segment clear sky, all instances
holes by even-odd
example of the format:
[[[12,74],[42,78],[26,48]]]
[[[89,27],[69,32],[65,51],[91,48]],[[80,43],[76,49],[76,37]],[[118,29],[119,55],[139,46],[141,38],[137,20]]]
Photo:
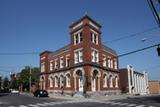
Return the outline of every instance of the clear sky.
[[[105,42],[107,46],[112,48],[117,51],[118,54],[122,54],[131,51],[141,48],[160,43],[160,28],[149,32],[144,33],[134,37],[117,41],[111,42],[106,43],[107,41],[113,40],[120,37],[126,36],[152,28],[157,26],[156,22],[147,3],[147,0],[0,0],[0,53],[41,52],[45,50],[49,50],[53,51],[65,45],[70,43],[69,25],[73,22],[84,16],[86,12],[91,17],[97,21],[102,25],[102,42]],[[120,68],[124,68],[128,64],[132,64],[135,70],[141,72],[145,70],[149,73],[151,79],[160,79],[160,57],[157,56],[156,48],[155,48],[120,58]],[[14,72],[18,72],[27,65],[35,66],[39,66],[39,55],[0,55],[0,75],[9,75],[10,71]],[[149,38],[153,38],[144,42],[140,42],[143,37]]]

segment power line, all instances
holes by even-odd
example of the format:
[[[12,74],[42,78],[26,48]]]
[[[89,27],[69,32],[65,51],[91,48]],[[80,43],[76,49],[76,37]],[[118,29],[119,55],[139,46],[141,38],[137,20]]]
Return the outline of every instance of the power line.
[[[157,44],[143,48],[133,51],[126,53],[118,55],[117,57],[122,57],[125,56],[139,52],[145,50],[158,46],[160,46],[160,44]],[[113,58],[117,58],[115,57],[110,58],[112,59]]]
[[[152,0],[147,0],[149,6],[156,21],[159,27],[160,27],[160,16],[159,16],[157,11],[154,5]]]
[[[24,52],[20,53],[16,52],[17,53],[0,53],[0,55],[37,55],[41,53],[39,52]]]
[[[155,30],[159,28],[160,27],[151,27],[153,28],[146,29],[146,30],[135,33],[133,33],[133,34],[121,37],[111,40],[104,42],[103,41],[104,44],[109,43],[111,43],[122,40],[133,37],[137,36],[141,34]]]

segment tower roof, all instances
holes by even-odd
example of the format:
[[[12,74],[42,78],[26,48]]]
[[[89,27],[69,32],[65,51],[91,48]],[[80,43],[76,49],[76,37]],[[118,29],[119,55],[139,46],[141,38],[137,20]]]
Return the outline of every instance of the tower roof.
[[[101,28],[101,25],[98,23],[93,19],[89,16],[87,15],[84,16],[72,24],[70,25],[70,29],[71,28],[82,21],[82,20],[87,19],[88,19],[94,23],[94,24],[100,28]]]

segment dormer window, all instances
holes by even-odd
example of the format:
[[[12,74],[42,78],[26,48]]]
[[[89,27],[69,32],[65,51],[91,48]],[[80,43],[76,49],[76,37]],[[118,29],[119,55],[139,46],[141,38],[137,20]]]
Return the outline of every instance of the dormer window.
[[[75,33],[74,34],[74,45],[81,43],[83,40],[82,30],[79,31]]]
[[[92,30],[91,31],[91,42],[97,45],[98,45],[98,33]]]

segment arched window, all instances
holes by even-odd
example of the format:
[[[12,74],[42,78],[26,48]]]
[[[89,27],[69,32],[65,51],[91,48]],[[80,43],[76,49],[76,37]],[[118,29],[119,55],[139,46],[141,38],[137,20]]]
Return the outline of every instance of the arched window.
[[[53,77],[51,76],[50,75],[49,80],[50,87],[53,87]]]
[[[98,76],[98,72],[99,71],[95,70],[93,72],[93,78],[96,78]]]
[[[58,87],[58,78],[59,77],[55,76],[55,87]]]
[[[60,77],[60,87],[64,86],[64,76],[62,74]]]
[[[107,76],[108,75],[104,74],[103,79],[103,87],[107,87]]]
[[[83,76],[82,75],[82,71],[81,70],[77,70],[79,71],[76,71],[76,75],[79,77]]]
[[[70,81],[71,82],[70,74],[67,74],[66,77],[66,87],[70,87],[71,85]]]
[[[118,88],[118,77],[116,75],[115,80],[115,87]]]
[[[113,78],[111,74],[109,78],[110,84],[110,88],[114,87],[113,86]]]

